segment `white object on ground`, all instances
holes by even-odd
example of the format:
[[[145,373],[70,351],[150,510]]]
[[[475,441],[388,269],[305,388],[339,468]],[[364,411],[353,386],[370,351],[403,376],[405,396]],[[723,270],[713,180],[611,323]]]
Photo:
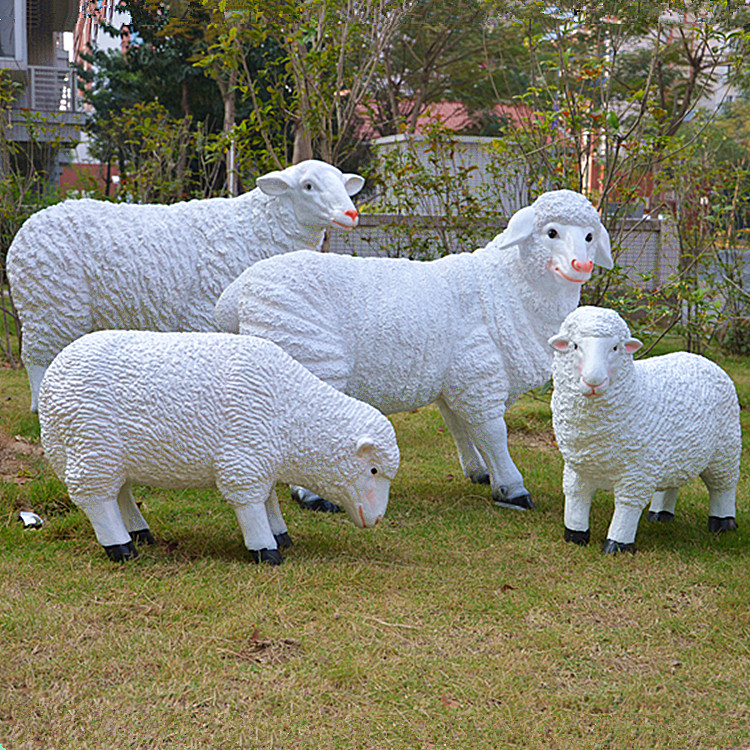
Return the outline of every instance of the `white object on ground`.
[[[30,511],[20,511],[19,516],[23,523],[25,529],[33,529],[40,528],[43,524],[43,519],[35,513]]]
[[[393,427],[379,411],[329,387],[268,340],[218,333],[161,333],[138,331],[102,331],[86,335],[66,347],[51,364],[41,385],[39,408],[42,442],[47,458],[77,504],[89,517],[99,541],[114,560],[135,556],[132,538],[150,540],[148,526],[132,498],[132,483],[171,488],[216,487],[236,512],[247,548],[272,564],[281,562],[278,545],[289,540],[274,488],[277,481],[304,484],[340,503],[358,527],[374,527],[386,511],[390,484],[398,468],[399,454]]]
[[[563,486],[565,497],[565,539],[585,545],[589,539],[589,516],[592,499],[597,489],[614,490],[615,508],[604,549],[605,553],[632,550],[642,509],[651,501],[651,520],[667,520],[673,517],[678,488],[700,475],[709,491],[709,529],[720,532],[735,528],[735,498],[740,465],[741,441],[738,398],[733,382],[719,366],[704,357],[683,352],[634,361],[632,356],[642,344],[631,336],[625,321],[614,311],[585,305],[572,312],[549,342],[554,351],[552,411],[556,439],[565,460]]]
[[[581,285],[590,278],[594,263],[612,267],[609,237],[596,210],[583,195],[563,190],[547,193],[511,217],[507,229],[482,249],[427,262],[297,252],[265,260],[253,265],[225,290],[217,304],[217,319],[231,323],[235,306],[239,326],[227,330],[270,338],[321,379],[388,414],[436,403],[455,439],[464,473],[474,481],[490,481],[495,501],[517,507],[534,507],[508,451],[504,412],[519,395],[547,381],[553,356],[546,342],[568,313],[579,304]]]
[[[364,185],[361,176],[345,173],[324,162],[310,160],[258,178],[256,188],[240,197],[197,200],[166,205],[139,205],[89,200],[68,200],[32,215],[19,230],[8,251],[7,270],[13,299],[21,321],[23,338],[22,356],[30,381],[33,412],[37,409],[38,389],[47,366],[64,346],[88,332],[104,329],[133,329],[167,331],[217,331],[213,308],[223,289],[247,267],[261,258],[300,249],[319,249],[327,227],[354,228],[359,216],[350,198]]]

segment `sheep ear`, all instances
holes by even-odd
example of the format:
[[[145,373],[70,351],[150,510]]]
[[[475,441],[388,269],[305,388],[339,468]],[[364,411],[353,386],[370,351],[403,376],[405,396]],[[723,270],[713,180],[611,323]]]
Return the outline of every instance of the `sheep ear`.
[[[625,349],[628,354],[633,354],[639,350],[642,346],[642,342],[635,338],[630,338],[624,342]]]
[[[256,181],[256,186],[260,188],[262,192],[268,195],[275,196],[281,195],[289,190],[291,186],[287,177],[278,171],[274,171],[262,176],[258,177]]]
[[[549,338],[548,343],[551,347],[557,351],[561,352],[565,352],[569,351],[570,347],[570,341],[564,336],[559,334]]]
[[[365,180],[360,175],[349,173],[344,173],[343,177],[344,184],[347,194],[351,196],[355,195],[361,190],[365,183]]]
[[[614,264],[611,252],[611,246],[609,233],[603,225],[601,225],[597,242],[596,241],[594,262],[598,265],[608,269],[612,269]]]
[[[531,235],[534,229],[535,221],[535,211],[533,206],[526,206],[513,214],[506,229],[499,237],[499,242],[498,247],[503,248],[517,244]]]
[[[373,452],[375,448],[373,440],[369,437],[362,437],[357,441],[356,452],[356,456],[362,457],[368,454]]]

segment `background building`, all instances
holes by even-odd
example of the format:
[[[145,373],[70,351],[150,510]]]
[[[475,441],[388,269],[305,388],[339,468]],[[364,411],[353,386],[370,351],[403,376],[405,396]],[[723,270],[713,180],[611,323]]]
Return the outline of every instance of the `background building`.
[[[5,153],[0,161],[0,173],[6,168],[8,156],[7,144],[18,144],[16,152],[27,159],[30,165],[46,174],[52,182],[58,180],[67,151],[60,147],[77,142],[80,132],[81,116],[78,110],[75,76],[63,43],[63,34],[74,30],[80,10],[78,0],[0,0],[0,68],[8,69],[12,80],[18,84],[18,91],[11,108],[9,120],[5,124]]]

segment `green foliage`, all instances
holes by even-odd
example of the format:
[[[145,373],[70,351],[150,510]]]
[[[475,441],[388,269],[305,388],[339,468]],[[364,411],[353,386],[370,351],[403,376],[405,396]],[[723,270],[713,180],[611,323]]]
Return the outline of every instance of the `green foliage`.
[[[128,51],[94,49],[81,57],[93,67],[81,67],[78,74],[87,85],[84,98],[94,108],[86,127],[92,139],[92,153],[106,163],[117,163],[121,172],[141,172],[143,186],[127,191],[128,198],[150,194],[154,200],[173,201],[185,196],[219,194],[229,187],[229,170],[234,171],[230,192],[236,192],[251,184],[254,177],[268,170],[269,162],[263,148],[283,142],[288,127],[283,108],[275,108],[274,128],[262,133],[251,105],[235,102],[237,85],[231,70],[217,68],[207,50],[215,41],[213,19],[218,18],[216,7],[191,0],[163,3],[156,0],[127,0],[122,9],[131,14],[132,39]],[[235,62],[250,72],[260,70],[259,78],[269,90],[280,90],[269,83],[278,68],[276,50],[260,43],[257,47],[239,44]],[[159,113],[142,126],[132,120],[145,107],[159,107]],[[151,189],[143,190],[149,176],[159,181]],[[267,93],[260,94],[260,102],[267,103],[273,98]],[[112,35],[120,33],[115,28],[107,28]],[[154,165],[146,165],[153,154]],[[136,141],[144,137],[142,146]],[[227,157],[231,149],[234,159]],[[223,159],[215,158],[221,152]]]
[[[415,131],[418,119],[428,104],[444,100],[464,102],[471,112],[481,112],[498,99],[506,100],[524,90],[528,84],[527,72],[516,63],[522,50],[520,33],[504,20],[504,16],[494,13],[493,4],[482,0],[466,0],[456,4],[428,0],[412,5],[397,33],[393,35],[384,57],[383,64],[373,81],[371,97],[365,102],[372,128],[381,136]],[[484,112],[485,123],[470,129],[481,130],[491,127],[491,114]]]
[[[251,185],[254,178],[268,169],[268,165],[258,144],[258,132],[247,119],[228,131],[211,132],[205,123],[195,123],[191,117],[172,118],[161,104],[157,102],[135,104],[101,123],[107,134],[108,144],[118,156],[120,181],[116,199],[144,203],[169,203],[186,199],[212,197],[222,183],[227,152],[233,144],[236,151],[235,169],[242,185]]]
[[[0,357],[12,366],[20,366],[20,361],[15,336],[21,326],[6,284],[5,266],[7,251],[18,229],[31,214],[60,200],[59,188],[52,182],[57,156],[61,151],[71,147],[67,128],[52,115],[26,109],[14,109],[15,128],[25,130],[26,136],[24,141],[15,140],[12,134],[11,111],[19,85],[11,79],[9,69],[1,69],[0,74]]]
[[[476,190],[472,189],[472,178],[478,171],[478,167],[462,158],[461,145],[455,133],[436,122],[424,131],[420,138],[404,137],[383,155],[378,154],[368,177],[368,187],[378,195],[371,203],[363,205],[363,211],[392,214],[401,218],[390,227],[392,239],[385,249],[390,256],[428,259],[443,256],[452,252],[473,250],[486,238],[494,234],[491,215],[487,214]]]
[[[86,85],[84,91],[85,101],[93,107],[92,134],[97,135],[95,124],[100,118],[103,122],[138,103],[146,103],[158,100],[173,119],[192,116],[196,122],[206,122],[210,130],[221,127],[223,107],[219,91],[209,77],[192,64],[195,57],[206,46],[205,31],[211,16],[201,3],[189,0],[183,3],[164,3],[157,0],[125,0],[120,5],[122,11],[130,14],[131,42],[125,55],[119,49],[103,50],[95,46],[88,52],[81,55],[87,65],[79,67],[79,74]],[[105,25],[104,31],[119,39],[120,30]]]
[[[288,156],[270,136],[277,127],[279,115],[291,117],[294,123],[292,159],[296,161],[314,156],[343,167],[357,149],[358,108],[368,94],[375,72],[383,61],[383,52],[409,4],[401,0],[381,0],[375,3],[345,2],[341,0],[313,0],[302,4],[288,0],[237,0],[220,6],[232,11],[215,16],[210,28],[215,39],[200,65],[236,73],[239,90],[252,108],[268,149],[279,166],[286,164]],[[278,68],[270,80],[266,69],[253,69],[242,62],[244,48],[279,49]],[[268,111],[269,96],[275,107]]]
[[[513,80],[526,80],[525,90],[516,94],[513,114],[494,130],[482,185],[475,185],[470,167],[456,161],[458,138],[440,126],[380,158],[378,210],[410,215],[427,213],[445,218],[427,232],[410,220],[398,228],[392,252],[421,257],[427,244],[441,254],[448,250],[469,249],[475,244],[477,220],[483,215],[493,218],[495,226],[511,212],[500,196],[514,195],[522,205],[546,190],[564,188],[585,192],[600,209],[611,234],[616,259],[627,244],[639,208],[668,220],[678,260],[670,270],[643,274],[619,264],[610,273],[599,270],[583,291],[584,302],[611,305],[627,316],[637,333],[653,344],[670,331],[682,334],[687,348],[698,352],[717,334],[727,343],[737,338],[728,331],[736,320],[740,339],[748,315],[742,268],[746,246],[737,233],[747,216],[748,172],[744,109],[738,104],[717,120],[717,111],[701,117],[697,106],[729,64],[738,71],[748,52],[745,11],[708,3],[669,3],[556,3],[496,4],[484,27],[506,31],[507,49],[517,50],[511,65],[524,73]],[[416,60],[436,28],[447,38],[435,43],[435,56],[450,68],[446,54],[452,33],[468,40],[475,31],[469,24],[456,29],[458,19],[466,20],[479,7],[469,2],[452,16],[427,3],[416,14],[428,22],[420,33],[407,24],[398,39]],[[489,35],[483,47],[487,71],[498,54]],[[420,90],[412,85],[412,96],[419,102]],[[406,124],[407,131],[417,123],[413,117]]]

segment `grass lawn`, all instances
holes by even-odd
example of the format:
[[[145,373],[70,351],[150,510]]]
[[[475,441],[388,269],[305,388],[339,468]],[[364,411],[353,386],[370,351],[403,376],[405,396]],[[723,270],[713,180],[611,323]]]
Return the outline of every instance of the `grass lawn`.
[[[748,501],[748,447],[744,454],[735,533],[716,537],[707,531],[707,495],[699,481],[683,489],[672,525],[640,524],[636,555],[603,556],[600,551],[612,511],[612,496],[599,494],[592,513],[592,543],[585,549],[562,541],[561,458],[553,442],[548,398],[525,396],[510,412],[511,451],[539,508],[527,513],[492,506],[488,487],[477,487],[462,477],[451,438],[433,407],[393,417],[403,457],[386,518],[374,531],[359,531],[343,516],[302,511],[281,491],[282,508],[295,543],[278,569],[249,563],[233,512],[215,492],[139,489],[139,499],[159,543],[125,566],[108,562],[83,514],[74,508],[40,455],[38,421],[29,411],[24,371],[1,369],[0,378],[0,744],[7,750],[167,748],[225,750],[421,749],[470,750],[584,748],[621,749],[706,748],[747,750],[750,746],[750,512]],[[742,359],[721,359],[738,385],[749,447],[750,367]],[[41,530],[24,530],[16,516],[27,505],[46,519]]]

